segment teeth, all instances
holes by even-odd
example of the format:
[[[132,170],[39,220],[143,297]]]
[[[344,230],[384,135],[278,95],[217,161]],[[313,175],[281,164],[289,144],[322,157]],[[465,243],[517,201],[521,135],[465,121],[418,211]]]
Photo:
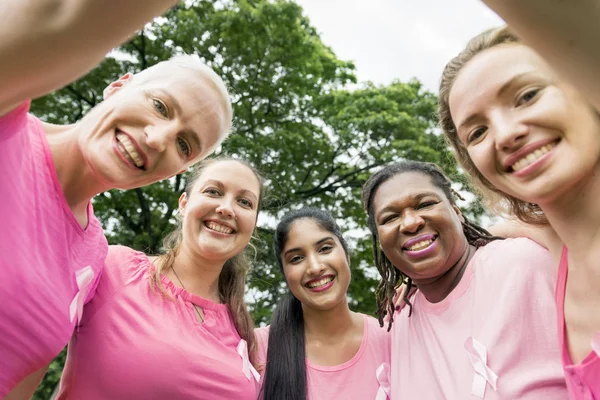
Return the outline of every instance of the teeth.
[[[519,160],[512,165],[512,169],[516,172],[526,167],[534,162],[544,155],[551,151],[555,146],[557,144],[549,144],[542,147],[530,153]]]
[[[138,168],[142,168],[144,164],[142,158],[136,150],[133,144],[127,135],[119,133],[116,136],[118,142],[123,146],[119,146],[121,152],[131,160]]]
[[[228,234],[229,234],[233,233],[233,229],[224,226],[219,224],[212,221],[209,221],[204,224],[210,229],[221,233]]]
[[[326,277],[316,281],[314,281],[307,284],[306,286],[310,288],[315,288],[323,286],[331,282],[334,278],[335,277]]]
[[[431,239],[427,239],[419,242],[407,248],[410,251],[414,251],[421,250],[429,246],[435,240]]]

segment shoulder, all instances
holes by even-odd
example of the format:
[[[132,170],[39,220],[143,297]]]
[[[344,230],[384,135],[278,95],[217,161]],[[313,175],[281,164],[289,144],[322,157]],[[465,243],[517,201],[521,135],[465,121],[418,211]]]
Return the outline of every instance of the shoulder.
[[[125,246],[117,245],[109,245],[108,252],[105,262],[104,274],[106,279],[109,279],[114,285],[121,286],[127,284],[134,275],[146,272],[150,266],[150,262],[147,256],[143,253]]]
[[[481,270],[490,272],[497,271],[503,274],[513,271],[517,271],[522,274],[528,270],[534,270],[545,269],[551,271],[555,269],[554,264],[550,252],[539,244],[527,238],[514,238],[494,241],[478,249],[476,253],[473,261],[478,269],[479,274]]]
[[[257,342],[257,360],[258,364],[263,364],[266,362],[268,346],[269,330],[270,326],[262,327],[254,329]]]
[[[389,345],[391,338],[391,332],[388,332],[386,323],[383,327],[380,326],[379,321],[375,318],[371,316],[363,314],[367,325],[366,330],[368,335],[368,339],[370,343],[375,344],[381,344],[385,346]]]

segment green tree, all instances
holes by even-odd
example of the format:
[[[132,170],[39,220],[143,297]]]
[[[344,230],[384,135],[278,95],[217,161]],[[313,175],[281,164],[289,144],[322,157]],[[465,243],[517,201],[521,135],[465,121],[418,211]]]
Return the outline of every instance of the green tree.
[[[69,123],[76,121],[102,99],[102,91],[109,82],[128,71],[136,72],[181,52],[197,54],[225,80],[232,94],[235,117],[232,135],[223,146],[222,153],[246,158],[266,174],[269,194],[263,206],[265,220],[275,220],[287,211],[305,205],[313,205],[329,210],[349,234],[353,246],[352,263],[353,278],[349,292],[352,309],[371,314],[375,311],[374,291],[378,276],[372,265],[370,238],[366,230],[366,217],[360,204],[360,187],[378,166],[404,158],[436,162],[452,175],[460,177],[446,146],[435,132],[435,96],[424,90],[419,81],[395,82],[386,86],[364,83],[351,91],[347,85],[356,83],[353,64],[338,59],[332,50],[324,45],[297,3],[281,0],[190,1],[173,9],[166,17],[158,19],[107,58],[87,76],[52,94],[32,102],[32,112],[48,122]],[[148,187],[127,191],[114,190],[97,196],[94,201],[96,213],[104,225],[109,241],[151,252],[159,251],[162,237],[172,229],[177,200],[185,185],[186,175],[181,175]],[[250,303],[256,323],[268,323],[274,305],[285,288],[272,255],[272,224],[264,223],[259,226],[255,260],[248,282]],[[45,399],[56,385],[64,356],[54,361],[35,398]]]

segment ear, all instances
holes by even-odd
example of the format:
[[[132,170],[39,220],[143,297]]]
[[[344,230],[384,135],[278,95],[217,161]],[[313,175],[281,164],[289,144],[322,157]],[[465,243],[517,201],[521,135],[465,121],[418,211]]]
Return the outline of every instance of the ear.
[[[129,73],[127,73],[117,80],[111,83],[105,88],[103,92],[103,96],[105,100],[115,93],[116,92],[127,83],[131,81],[133,77],[133,74],[128,72]]]
[[[464,216],[463,216],[461,211],[458,206],[454,205],[452,206],[459,219],[462,224],[463,222],[464,224],[465,220]]]
[[[185,208],[187,204],[188,200],[187,198],[187,194],[185,192],[183,193],[182,193],[178,201],[179,205],[179,212],[182,217],[185,213]]]

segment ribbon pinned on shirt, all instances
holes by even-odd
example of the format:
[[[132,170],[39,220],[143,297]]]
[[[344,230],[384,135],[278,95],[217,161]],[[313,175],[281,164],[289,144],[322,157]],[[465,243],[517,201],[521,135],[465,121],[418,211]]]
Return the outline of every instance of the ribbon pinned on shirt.
[[[487,351],[484,345],[480,343],[470,336],[465,342],[464,346],[470,361],[475,371],[472,387],[472,395],[484,398],[484,397],[487,384],[488,382],[495,392],[497,389],[497,381],[498,377],[487,365]]]
[[[237,346],[237,352],[242,358],[243,363],[242,367],[242,371],[249,381],[253,375],[257,382],[260,382],[260,375],[258,372],[250,362],[249,359],[247,342],[243,339],[241,339]]]
[[[77,316],[76,324],[80,324],[82,317],[84,304],[87,294],[87,289],[90,284],[93,280],[94,274],[92,267],[89,265],[76,271],[76,281],[78,289],[77,293],[73,299],[70,305],[70,322],[73,322]]]
[[[379,388],[376,395],[376,400],[386,400],[391,398],[390,370],[388,363],[383,363],[377,368],[376,373],[377,380],[379,383]]]
[[[599,332],[595,334],[592,340],[592,348],[598,357],[600,357],[600,332]]]

